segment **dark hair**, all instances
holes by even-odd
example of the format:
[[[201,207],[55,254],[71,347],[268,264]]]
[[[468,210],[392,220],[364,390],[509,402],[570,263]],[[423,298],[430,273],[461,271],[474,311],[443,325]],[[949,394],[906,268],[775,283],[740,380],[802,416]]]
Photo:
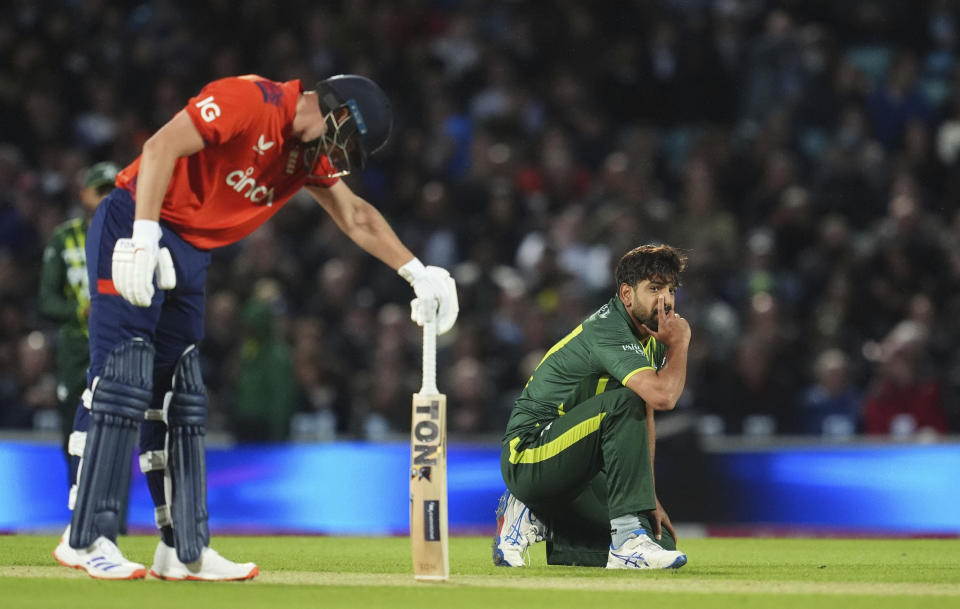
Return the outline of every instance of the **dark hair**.
[[[618,289],[621,284],[626,283],[632,287],[641,281],[657,279],[669,284],[680,285],[679,276],[686,269],[687,258],[685,254],[672,246],[662,245],[642,245],[627,252],[618,262],[615,272],[615,279]]]

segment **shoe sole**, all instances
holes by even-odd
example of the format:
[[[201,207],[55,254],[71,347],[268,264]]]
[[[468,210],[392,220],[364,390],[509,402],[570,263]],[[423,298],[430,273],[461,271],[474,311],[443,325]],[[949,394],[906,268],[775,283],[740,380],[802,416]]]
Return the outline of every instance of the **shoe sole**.
[[[87,573],[88,576],[94,579],[109,581],[123,581],[127,580],[144,579],[147,574],[146,568],[133,571],[130,575],[123,577],[108,577],[96,575],[87,571],[82,564],[70,564],[61,560],[56,554],[55,549],[52,554],[56,561],[60,564],[66,567],[81,570]]]
[[[664,567],[639,567],[633,569],[640,570],[655,570],[678,569],[687,564],[687,556],[684,553],[675,559],[671,564]],[[632,568],[624,565],[619,561],[612,565],[608,562],[606,569],[622,569],[627,570]]]
[[[191,575],[183,577],[171,577],[161,575],[152,569],[148,572],[152,577],[166,581],[197,581],[214,582],[237,581],[245,581],[250,580],[259,575],[259,569],[256,565],[250,572],[243,576],[228,578],[204,578]]]

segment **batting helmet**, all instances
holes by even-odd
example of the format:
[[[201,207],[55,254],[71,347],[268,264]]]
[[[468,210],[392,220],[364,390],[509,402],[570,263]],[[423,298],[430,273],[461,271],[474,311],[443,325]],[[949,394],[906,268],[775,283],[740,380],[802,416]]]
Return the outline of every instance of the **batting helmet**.
[[[325,177],[337,177],[363,169],[369,156],[384,146],[388,139],[392,128],[392,111],[390,102],[383,90],[373,80],[357,75],[337,75],[319,82],[316,86],[319,104],[327,122],[327,131],[316,143],[305,159],[309,171],[313,173],[317,166],[318,154],[326,156],[331,167],[324,167]]]

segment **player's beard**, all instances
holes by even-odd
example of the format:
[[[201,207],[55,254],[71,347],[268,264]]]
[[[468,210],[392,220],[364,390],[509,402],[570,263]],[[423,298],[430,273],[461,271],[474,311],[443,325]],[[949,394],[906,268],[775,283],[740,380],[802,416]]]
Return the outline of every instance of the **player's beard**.
[[[641,317],[637,315],[632,311],[628,311],[628,314],[638,330],[641,330],[644,325],[648,328],[654,331],[658,331],[658,317],[655,310],[650,317]]]
[[[644,319],[640,319],[639,321],[648,328],[656,332],[659,330],[658,324],[659,320],[658,312],[655,308],[648,318]]]
[[[643,319],[635,317],[637,322],[644,325],[655,332],[659,331],[659,314],[656,304],[647,318]],[[672,307],[666,307],[665,312],[669,315],[672,311]]]

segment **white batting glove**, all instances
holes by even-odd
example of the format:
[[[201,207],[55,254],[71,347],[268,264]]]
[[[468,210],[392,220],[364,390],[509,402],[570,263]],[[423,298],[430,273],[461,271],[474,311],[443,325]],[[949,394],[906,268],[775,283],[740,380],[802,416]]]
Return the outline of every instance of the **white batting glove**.
[[[165,290],[172,289],[177,285],[172,259],[167,248],[159,249],[161,230],[158,222],[149,220],[136,220],[133,225],[133,233],[131,238],[118,239],[115,245],[112,260],[112,271],[114,287],[123,298],[132,304],[142,307],[150,306],[154,292],[154,276],[156,275],[158,287]]]
[[[421,326],[436,318],[438,334],[443,334],[450,330],[456,321],[459,311],[459,307],[455,281],[445,269],[434,266],[424,266],[419,259],[415,258],[398,269],[398,273],[412,285],[417,298],[411,301],[411,319]]]

